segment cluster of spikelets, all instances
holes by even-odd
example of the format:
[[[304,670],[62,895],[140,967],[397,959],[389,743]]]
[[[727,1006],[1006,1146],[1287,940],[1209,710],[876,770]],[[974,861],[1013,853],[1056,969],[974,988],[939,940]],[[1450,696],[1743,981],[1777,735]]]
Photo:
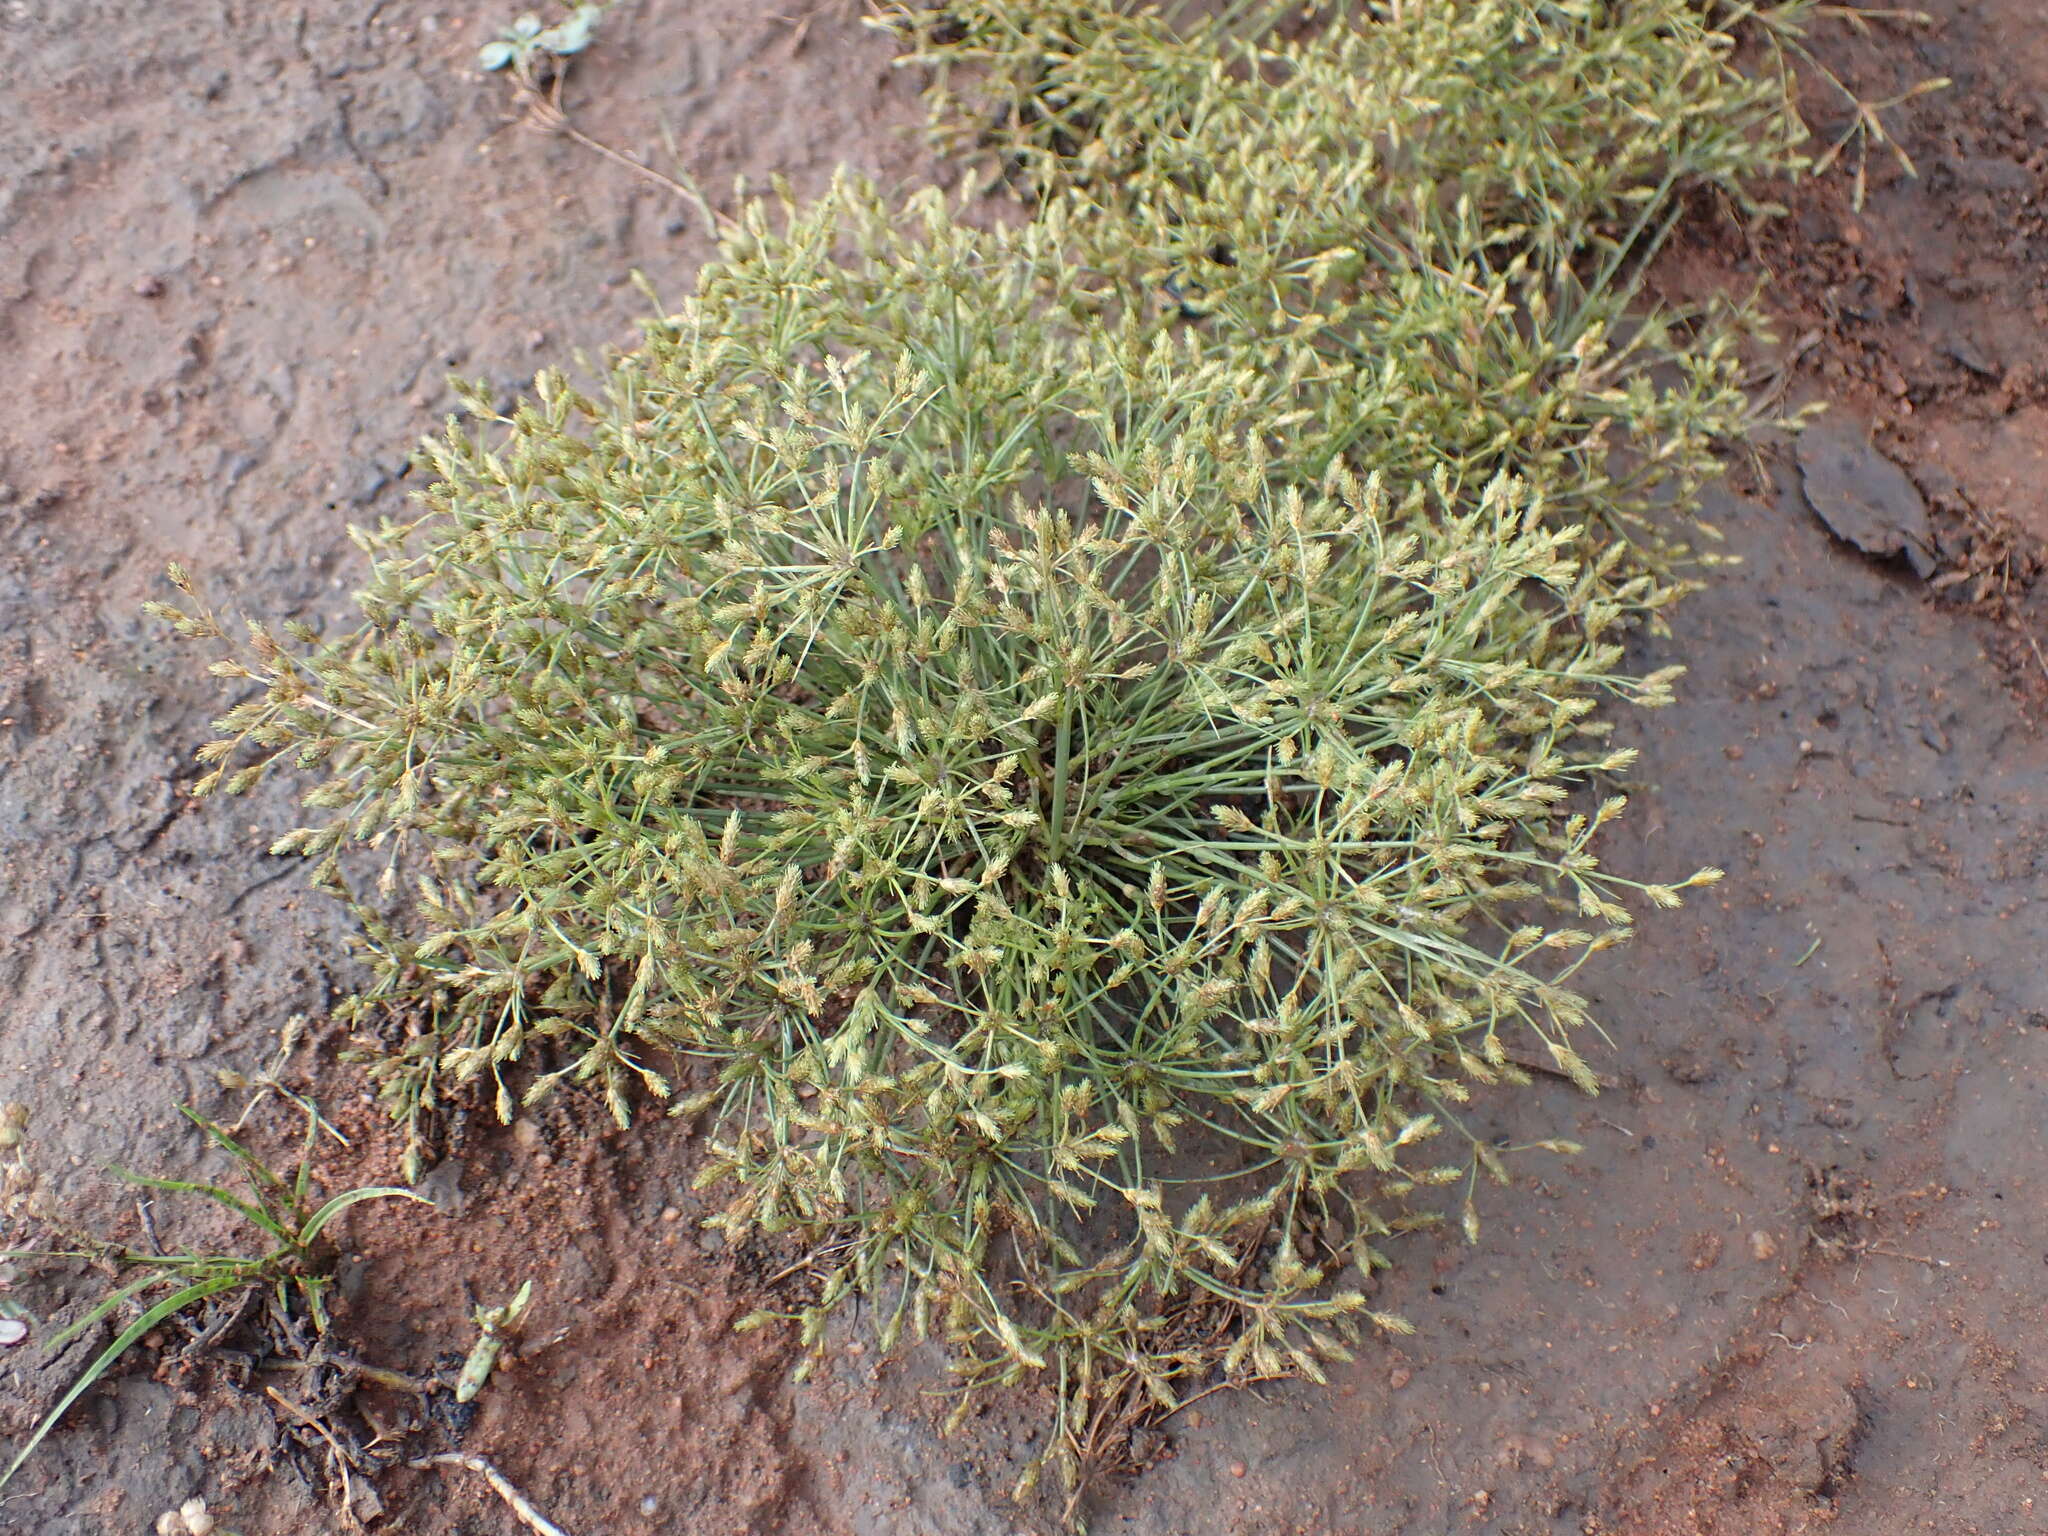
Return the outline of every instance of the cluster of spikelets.
[[[552,372],[507,416],[481,392],[426,456],[434,477],[417,521],[360,537],[376,558],[357,630],[334,640],[257,626],[216,669],[250,692],[223,720],[204,788],[245,789],[274,764],[323,769],[306,826],[280,841],[358,904],[373,980],[350,1005],[393,1113],[409,1117],[474,1084],[508,1117],[564,1079],[701,1116],[728,1229],[798,1233],[818,1245],[810,1340],[844,1297],[870,1295],[885,1334],[941,1334],[977,1383],[1056,1368],[1063,1419],[1050,1453],[1076,1472],[1090,1419],[1213,1370],[1317,1373],[1362,1323],[1403,1328],[1368,1299],[1390,1235],[1452,1216],[1474,1231],[1473,1180],[1502,1166],[1460,1107],[1536,1060],[1593,1087],[1572,1035],[1589,1021],[1571,974],[1676,889],[1617,878],[1593,852],[1630,754],[1609,745],[1602,702],[1663,703],[1671,675],[1631,673],[1622,641],[1679,589],[1673,519],[1746,416],[1728,316],[1631,314],[1635,280],[1684,191],[1788,168],[1799,133],[1780,82],[1746,82],[1689,0],[1487,0],[1353,6],[1280,34],[1275,13],[1186,29],[1100,0],[970,0],[892,19],[918,59],[977,67],[937,98],[1037,199],[1031,220],[971,229],[933,193],[896,205],[849,179],[809,206],[745,207],[694,291],[589,393]],[[192,602],[168,612],[188,634],[223,635]]]
[[[1682,314],[1636,306],[1638,282],[1688,199],[1712,194],[1753,215],[1757,176],[1794,169],[1804,136],[1777,53],[1806,7],[1699,0],[1398,0],[1186,5],[1182,24],[1153,6],[1098,0],[961,0],[938,7],[893,6],[887,24],[934,74],[931,109],[935,139],[1069,218],[1074,262],[1132,306],[1165,298],[1192,346],[1257,371],[1248,410],[1272,426],[1283,472],[1312,484],[1333,461],[1367,464],[1406,484],[1444,467],[1473,489],[1498,467],[1539,487],[1553,522],[1581,524],[1589,563],[1625,542],[1662,580],[1632,602],[1669,603],[1697,533],[1670,518],[1717,469],[1710,449],[1754,427],[1732,348],[1751,317],[1713,304]],[[1735,40],[1715,22],[1745,22],[1767,67],[1750,77],[1731,67]]]

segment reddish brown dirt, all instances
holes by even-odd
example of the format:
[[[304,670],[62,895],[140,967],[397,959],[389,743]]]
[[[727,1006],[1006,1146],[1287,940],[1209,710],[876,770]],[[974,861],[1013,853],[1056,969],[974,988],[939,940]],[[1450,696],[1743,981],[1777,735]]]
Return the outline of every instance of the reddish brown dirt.
[[[723,1536],[804,1523],[802,1464],[784,1446],[792,1414],[790,1350],[780,1332],[738,1334],[733,1326],[764,1290],[760,1260],[700,1231],[701,1205],[668,1186],[659,1170],[681,1162],[686,1128],[657,1122],[623,1137],[577,1104],[522,1119],[514,1131],[470,1138],[434,1179],[445,1209],[436,1217],[395,1205],[367,1213],[350,1230],[351,1250],[364,1261],[341,1330],[367,1358],[422,1364],[466,1353],[476,1335],[469,1308],[503,1303],[530,1280],[538,1297],[462,1435],[429,1435],[421,1444],[470,1451],[517,1470],[524,1490],[572,1532],[672,1528]],[[393,1477],[384,1490],[398,1508],[436,1509],[438,1519],[498,1521],[495,1497],[472,1472],[446,1470]],[[388,1423],[420,1419],[417,1403],[382,1393]]]
[[[1477,1249],[1412,1248],[1382,1300],[1419,1324],[1415,1339],[1369,1350],[1325,1392],[1288,1387],[1206,1399],[1147,1447],[1155,1467],[1094,1506],[1095,1528],[1151,1536],[1496,1535],[2007,1534],[2048,1528],[2048,1376],[2029,1344],[2048,1315],[2048,830],[2048,748],[2034,723],[2048,686],[2033,560],[2048,530],[2048,38],[2033,0],[1941,0],[1932,30],[1829,37],[1822,58],[1867,95],[1945,73],[1958,85],[1897,115],[1917,181],[1874,154],[1862,212],[1844,176],[1797,190],[1784,223],[1746,232],[1704,207],[1657,276],[1672,296],[1761,282],[1779,319],[1789,397],[1825,401],[1911,473],[1934,507],[1945,584],[1846,549],[1801,504],[1797,475],[1715,508],[1741,558],[1643,656],[1693,667],[1679,707],[1633,724],[1645,785],[1609,856],[1631,870],[1730,869],[1713,896],[1658,921],[1596,978],[1616,1086],[1593,1102],[1553,1084],[1488,1112],[1504,1137],[1571,1132],[1588,1150],[1493,1198]],[[0,6],[0,120],[0,345],[15,366],[0,431],[0,1093],[36,1106],[36,1158],[83,1214],[132,1221],[91,1165],[202,1166],[171,1105],[223,1106],[214,1070],[256,1065],[287,1013],[318,1013],[345,975],[336,920],[259,851],[289,813],[279,797],[194,816],[177,793],[215,695],[135,612],[163,558],[187,559],[219,595],[326,614],[352,574],[340,526],[399,510],[404,444],[433,424],[449,367],[518,387],[539,360],[628,338],[631,266],[674,288],[703,253],[698,233],[659,187],[517,127],[467,60],[500,17],[401,0],[289,13],[78,1],[67,14]],[[1003,1497],[1036,1424],[1028,1404],[1002,1404],[953,1441],[936,1437],[933,1362],[880,1366],[851,1327],[809,1385],[779,1334],[732,1335],[783,1260],[700,1241],[687,1126],[608,1133],[591,1105],[563,1104],[508,1130],[455,1132],[430,1183],[444,1211],[368,1206],[348,1218],[341,1336],[376,1363],[421,1374],[469,1347],[469,1309],[536,1281],[530,1326],[469,1427],[416,1441],[486,1455],[571,1533],[1011,1533],[1051,1519]],[[806,29],[739,0],[619,5],[569,97],[592,132],[658,160],[664,124],[706,183],[783,167],[812,186],[840,159],[916,175],[915,102],[846,6],[818,7]],[[323,1454],[250,1397],[136,1372],[79,1413],[0,1502],[0,1533],[143,1531],[161,1508],[202,1491],[247,1531],[343,1530]],[[470,1536],[516,1529],[474,1472],[384,1473],[385,1530]],[[388,1176],[393,1146],[326,1050],[311,1079],[359,1147],[329,1178]],[[368,1391],[358,1406],[395,1427],[408,1400]],[[1845,117],[1818,86],[1810,103],[1823,134]]]
[[[2048,99],[2048,30],[2030,0],[1957,0],[1937,7],[1934,28],[1895,23],[1824,37],[1821,59],[1842,85],[1867,101],[1884,101],[1939,77],[1954,83],[1884,115],[1917,175],[1891,149],[1852,137],[1838,155],[1842,172],[1789,190],[1791,217],[1744,231],[1709,215],[1684,228],[1659,277],[1666,297],[1689,298],[1703,286],[1747,290],[1760,284],[1783,335],[1783,381],[1795,403],[1826,402],[1907,470],[1931,505],[1943,548],[1942,597],[1993,619],[1990,648],[2020,695],[2037,707],[2048,700],[2048,599],[2036,586],[2048,537]],[[1817,71],[1806,71],[1803,104],[1817,131],[1814,152],[1827,151],[1854,126],[1846,95]]]

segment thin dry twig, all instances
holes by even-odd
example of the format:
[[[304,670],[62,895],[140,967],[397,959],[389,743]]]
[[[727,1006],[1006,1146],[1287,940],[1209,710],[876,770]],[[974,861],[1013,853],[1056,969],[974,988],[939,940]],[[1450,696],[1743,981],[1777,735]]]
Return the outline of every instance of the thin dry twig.
[[[244,1290],[231,1306],[225,1307],[205,1326],[181,1352],[182,1357],[196,1360],[226,1337],[243,1320],[259,1293],[252,1287]]]
[[[545,131],[559,132],[578,144],[682,197],[696,208],[708,227],[716,229],[723,220],[696,186],[647,165],[585,133],[571,121],[561,100],[564,75],[557,73],[546,90],[525,77],[514,77],[534,122]]]
[[[2048,655],[2044,655],[2042,648],[2039,643],[2032,634],[2023,632],[2024,636],[2032,650],[2043,672],[2044,677],[2048,677]]]
[[[145,1235],[150,1243],[152,1251],[161,1258],[166,1253],[154,1223],[152,1209],[154,1201],[138,1198],[135,1202],[135,1207]]]
[[[788,49],[792,57],[802,51],[812,24],[826,12],[843,7],[845,0],[819,0],[799,16],[781,16],[776,18],[792,27]]]
[[[1911,1253],[1887,1246],[1880,1240],[1864,1247],[1859,1257],[1880,1256],[1891,1257],[1935,1268],[1951,1268],[1951,1261],[1927,1255]]]
[[[442,1453],[411,1460],[406,1464],[411,1468],[424,1470],[439,1466],[458,1466],[477,1472],[505,1502],[522,1524],[539,1536],[567,1536],[566,1532],[542,1515],[494,1465],[481,1456],[464,1453]]]

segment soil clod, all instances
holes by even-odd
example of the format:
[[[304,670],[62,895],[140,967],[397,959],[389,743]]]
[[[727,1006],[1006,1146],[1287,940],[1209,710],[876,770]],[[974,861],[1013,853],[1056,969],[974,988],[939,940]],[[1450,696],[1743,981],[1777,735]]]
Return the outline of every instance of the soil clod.
[[[1925,503],[1909,477],[1859,434],[1829,423],[1807,429],[1798,442],[1798,461],[1807,504],[1836,537],[1876,559],[1902,558],[1924,580],[1936,573],[1936,552]]]

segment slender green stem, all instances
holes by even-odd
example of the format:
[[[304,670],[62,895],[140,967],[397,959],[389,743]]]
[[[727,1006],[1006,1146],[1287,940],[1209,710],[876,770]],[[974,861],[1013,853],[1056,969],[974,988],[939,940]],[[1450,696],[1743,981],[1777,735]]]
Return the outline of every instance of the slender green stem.
[[[1073,707],[1071,702],[1063,698],[1056,733],[1048,830],[1048,846],[1050,859],[1056,863],[1062,859],[1067,828],[1066,824],[1072,739]]]

